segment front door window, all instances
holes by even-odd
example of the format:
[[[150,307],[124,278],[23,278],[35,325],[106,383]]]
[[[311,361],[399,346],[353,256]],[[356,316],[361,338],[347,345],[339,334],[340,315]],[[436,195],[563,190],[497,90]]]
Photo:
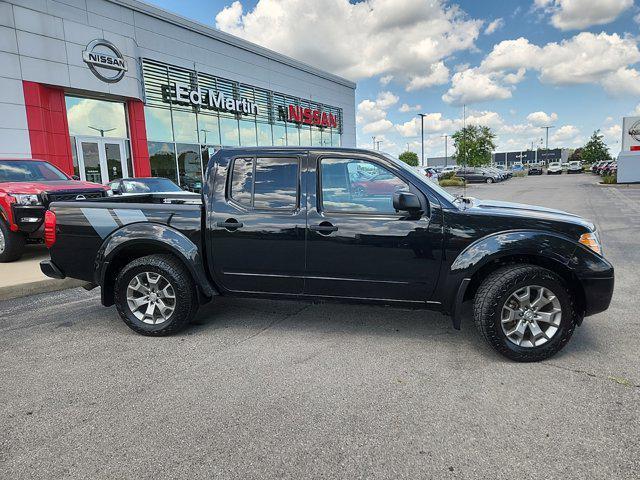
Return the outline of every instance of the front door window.
[[[105,142],[105,153],[107,168],[107,173],[108,181],[120,178],[123,178],[123,154],[120,143],[113,143]]]
[[[102,176],[100,159],[99,144],[93,141],[81,141],[80,156],[82,160],[81,179],[84,172],[84,180],[91,182],[102,183]]]

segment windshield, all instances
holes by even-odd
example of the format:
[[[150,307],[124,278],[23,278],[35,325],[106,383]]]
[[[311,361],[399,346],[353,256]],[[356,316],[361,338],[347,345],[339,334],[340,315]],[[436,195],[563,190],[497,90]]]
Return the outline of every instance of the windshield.
[[[170,180],[163,178],[150,178],[146,179],[127,180],[123,181],[123,188],[126,193],[143,193],[166,192],[182,192],[181,188]]]
[[[42,161],[1,160],[0,163],[0,182],[41,182],[65,180],[69,179],[65,174],[49,163]]]
[[[413,177],[418,179],[423,184],[427,184],[431,189],[435,191],[447,200],[452,203],[456,203],[456,197],[452,195],[438,184],[435,182],[425,181],[425,178],[419,174],[405,163],[391,155],[383,152],[383,155],[404,171],[409,173]]]

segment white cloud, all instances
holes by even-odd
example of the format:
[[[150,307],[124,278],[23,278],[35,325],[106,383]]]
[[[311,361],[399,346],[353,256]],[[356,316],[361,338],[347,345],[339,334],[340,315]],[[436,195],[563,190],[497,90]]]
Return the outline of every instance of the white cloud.
[[[422,107],[418,104],[413,106],[406,103],[403,103],[399,109],[399,111],[403,113],[414,112],[420,111]]]
[[[387,114],[387,110],[398,102],[399,97],[389,91],[383,91],[378,93],[376,100],[365,99],[358,104],[357,108],[356,121],[362,128],[362,133],[381,133],[389,130],[393,128],[393,123],[386,118]]]
[[[449,79],[449,69],[445,66],[443,62],[439,62],[436,64],[432,65],[428,74],[424,75],[419,75],[410,77],[409,81],[405,88],[407,92],[418,90],[436,85],[446,84]]]
[[[489,23],[484,32],[485,35],[491,35],[504,26],[505,22],[502,18],[497,18]]]
[[[550,140],[554,143],[560,143],[575,139],[580,134],[580,130],[576,127],[572,125],[563,125],[554,131],[554,133],[550,136]]]
[[[622,129],[620,124],[617,124],[604,128],[601,131],[605,138],[604,138],[606,143],[611,144],[615,143],[620,141],[622,137]]]
[[[532,125],[539,127],[549,125],[557,121],[558,115],[555,113],[548,114],[542,111],[536,111],[538,112],[533,112],[529,114],[526,118]]]
[[[551,24],[555,27],[561,30],[578,30],[587,28],[591,26],[608,24],[612,22],[623,12],[633,6],[633,0],[535,0],[536,7],[541,8],[547,13],[551,15]]]
[[[380,75],[384,78],[391,76],[413,90],[447,82],[448,70],[442,62],[455,53],[473,48],[483,22],[469,18],[459,7],[445,4],[444,0],[371,0],[360,2],[345,0],[306,1],[300,0],[258,0],[256,6],[246,11],[238,0],[216,15],[217,28],[334,73],[354,79],[367,78]]]
[[[443,101],[450,104],[457,105],[476,103],[492,100],[506,99],[512,96],[511,89],[500,84],[500,74],[491,72],[486,73],[474,68],[454,74],[450,88],[442,97]]]
[[[640,52],[635,39],[629,36],[623,37],[616,34],[582,32],[559,43],[552,42],[540,47],[532,44],[525,38],[504,41],[497,44],[482,62],[478,70],[483,73],[491,73],[504,76],[503,81],[507,82],[511,80],[520,81],[524,76],[523,69],[536,69],[539,73],[539,78],[542,82],[555,85],[564,85],[590,83],[600,84],[610,93],[620,94],[625,93],[637,94],[640,90],[640,85],[637,80],[640,75],[635,69],[627,67],[640,61]],[[518,70],[514,77],[509,77],[509,70]]]
[[[380,84],[384,86],[388,85],[393,79],[393,75],[384,75],[386,76],[382,76],[379,80]]]

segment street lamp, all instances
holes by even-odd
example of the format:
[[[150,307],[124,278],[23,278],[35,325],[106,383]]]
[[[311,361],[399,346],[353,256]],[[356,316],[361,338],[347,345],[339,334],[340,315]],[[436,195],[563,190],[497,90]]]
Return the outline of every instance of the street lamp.
[[[87,127],[94,130],[100,132],[100,136],[103,137],[105,132],[109,132],[117,129],[115,128],[105,129],[101,129],[96,127],[90,126]]]
[[[421,166],[424,166],[424,118],[427,114],[419,113],[418,115],[421,119]]]
[[[448,155],[447,151],[448,141],[447,142],[449,135],[447,134],[443,134],[445,135],[440,136],[444,138],[445,154],[445,167],[448,166]]]

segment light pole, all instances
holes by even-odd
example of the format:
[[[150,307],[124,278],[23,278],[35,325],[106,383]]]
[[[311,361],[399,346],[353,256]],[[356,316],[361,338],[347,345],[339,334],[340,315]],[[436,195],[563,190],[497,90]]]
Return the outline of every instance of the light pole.
[[[375,151],[376,143],[376,136],[372,136],[372,142],[373,148]]]
[[[96,127],[90,126],[87,127],[94,130],[100,132],[100,136],[103,137],[105,132],[109,132],[115,130],[116,128],[105,129],[101,129]]]
[[[421,118],[421,166],[424,166],[424,118],[426,114],[421,113],[417,115]]]
[[[379,140],[375,142],[376,146],[376,150],[380,151],[380,144],[383,143],[383,140]]]
[[[445,154],[445,167],[448,166],[448,154],[447,150],[448,142],[448,134],[444,134],[444,135],[440,136],[444,138]]]
[[[544,163],[546,163],[546,159],[548,158],[548,149],[549,129],[555,127],[552,125],[549,126],[542,126],[541,128],[545,129],[546,131],[545,153],[545,155]]]

